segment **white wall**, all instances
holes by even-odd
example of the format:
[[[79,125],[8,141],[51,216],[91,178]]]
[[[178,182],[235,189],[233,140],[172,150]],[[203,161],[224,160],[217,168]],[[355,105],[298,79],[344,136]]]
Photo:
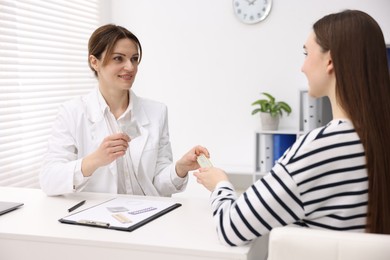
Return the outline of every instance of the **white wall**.
[[[175,159],[180,158],[182,154],[196,144],[202,144],[210,150],[214,165],[225,169],[229,172],[239,172],[250,173],[254,168],[254,133],[259,127],[259,118],[251,115],[251,102],[258,98],[260,92],[269,91],[279,99],[289,102],[295,111],[288,117],[284,117],[280,123],[283,128],[298,128],[299,118],[298,90],[306,87],[306,79],[300,71],[304,56],[302,47],[313,23],[326,14],[347,9],[359,9],[365,11],[374,17],[382,27],[388,44],[390,41],[390,1],[386,0],[309,0],[273,0],[273,7],[267,20],[255,25],[246,25],[241,23],[234,17],[231,0],[113,0],[111,8],[111,22],[127,27],[138,36],[144,49],[144,54],[137,78],[133,88],[136,94],[164,102],[168,106],[171,140]]]

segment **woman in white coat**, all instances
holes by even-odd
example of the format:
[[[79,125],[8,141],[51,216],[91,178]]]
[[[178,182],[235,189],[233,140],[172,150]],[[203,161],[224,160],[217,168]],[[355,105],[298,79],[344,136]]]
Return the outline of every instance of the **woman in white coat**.
[[[164,104],[138,97],[131,89],[142,57],[142,47],[136,36],[126,29],[120,26],[110,24],[99,27],[91,36],[88,45],[89,55],[89,65],[98,80],[98,87],[88,94],[79,98],[67,102],[60,107],[58,116],[54,124],[51,137],[48,143],[48,150],[45,156],[40,177],[40,184],[43,191],[49,195],[59,195],[67,193],[83,191],[115,193],[156,196],[169,196],[184,189],[188,179],[188,172],[200,168],[195,158],[202,153],[209,157],[208,151],[200,146],[194,147],[173,165],[172,154],[168,128],[167,109]]]

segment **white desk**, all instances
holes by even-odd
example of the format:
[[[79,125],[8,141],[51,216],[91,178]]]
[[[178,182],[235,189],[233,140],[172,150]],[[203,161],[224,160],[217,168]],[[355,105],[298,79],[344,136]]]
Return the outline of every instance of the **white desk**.
[[[25,203],[23,207],[12,212],[0,216],[0,259],[12,260],[31,259],[49,260],[90,259],[96,260],[105,259],[157,259],[161,260],[224,259],[265,259],[268,237],[258,239],[250,245],[241,247],[228,247],[220,244],[217,237],[208,200],[200,199],[141,197],[137,195],[137,199],[170,200],[181,203],[182,206],[132,232],[119,231],[76,225],[62,224],[57,220],[69,214],[66,210],[83,199],[88,200],[78,211],[104,201],[117,195],[97,193],[79,193],[56,197],[48,197],[39,189],[0,187],[0,200],[7,201],[19,201]]]

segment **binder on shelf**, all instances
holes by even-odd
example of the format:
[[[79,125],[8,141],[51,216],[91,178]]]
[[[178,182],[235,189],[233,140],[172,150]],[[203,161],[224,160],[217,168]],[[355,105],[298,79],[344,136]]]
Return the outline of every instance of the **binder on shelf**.
[[[301,102],[300,113],[301,118],[300,123],[300,129],[305,133],[309,132],[309,131],[322,126],[325,125],[332,120],[332,113],[330,101],[327,97],[318,98],[314,98],[310,96],[306,90],[300,92],[300,98]]]
[[[59,219],[61,223],[81,225],[125,231],[132,231],[181,206],[181,204],[169,201],[151,200],[144,200],[125,197],[118,197],[78,212]]]
[[[274,134],[273,137],[273,157],[276,162],[284,153],[296,140],[296,135],[292,134]]]
[[[329,123],[332,119],[332,110],[329,98],[327,97],[323,97],[319,99],[318,100],[317,119],[317,127],[320,127],[325,125]]]
[[[305,133],[317,127],[317,120],[318,122],[317,113],[317,109],[318,104],[316,99],[310,96],[309,95],[307,91],[303,92],[302,96],[303,122],[303,130]]]
[[[269,172],[273,166],[274,163],[273,158],[273,139],[272,134],[261,134],[260,137],[260,172]]]

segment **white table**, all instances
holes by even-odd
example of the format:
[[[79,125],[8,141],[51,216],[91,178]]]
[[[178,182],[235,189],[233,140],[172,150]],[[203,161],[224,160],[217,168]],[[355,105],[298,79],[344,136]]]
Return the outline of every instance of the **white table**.
[[[265,259],[268,237],[260,238],[249,245],[240,247],[228,247],[220,244],[217,237],[209,203],[207,199],[164,198],[133,196],[138,199],[167,200],[175,201],[183,205],[132,232],[119,231],[76,225],[62,224],[57,220],[69,214],[67,209],[82,200],[88,200],[78,211],[119,195],[96,193],[78,193],[55,197],[48,197],[39,189],[0,187],[0,200],[22,202],[26,204],[21,208],[0,216],[0,258],[5,260],[38,259],[42,260],[49,259],[63,260],[90,259],[96,260],[103,259],[139,259],[180,260],[203,259]]]

